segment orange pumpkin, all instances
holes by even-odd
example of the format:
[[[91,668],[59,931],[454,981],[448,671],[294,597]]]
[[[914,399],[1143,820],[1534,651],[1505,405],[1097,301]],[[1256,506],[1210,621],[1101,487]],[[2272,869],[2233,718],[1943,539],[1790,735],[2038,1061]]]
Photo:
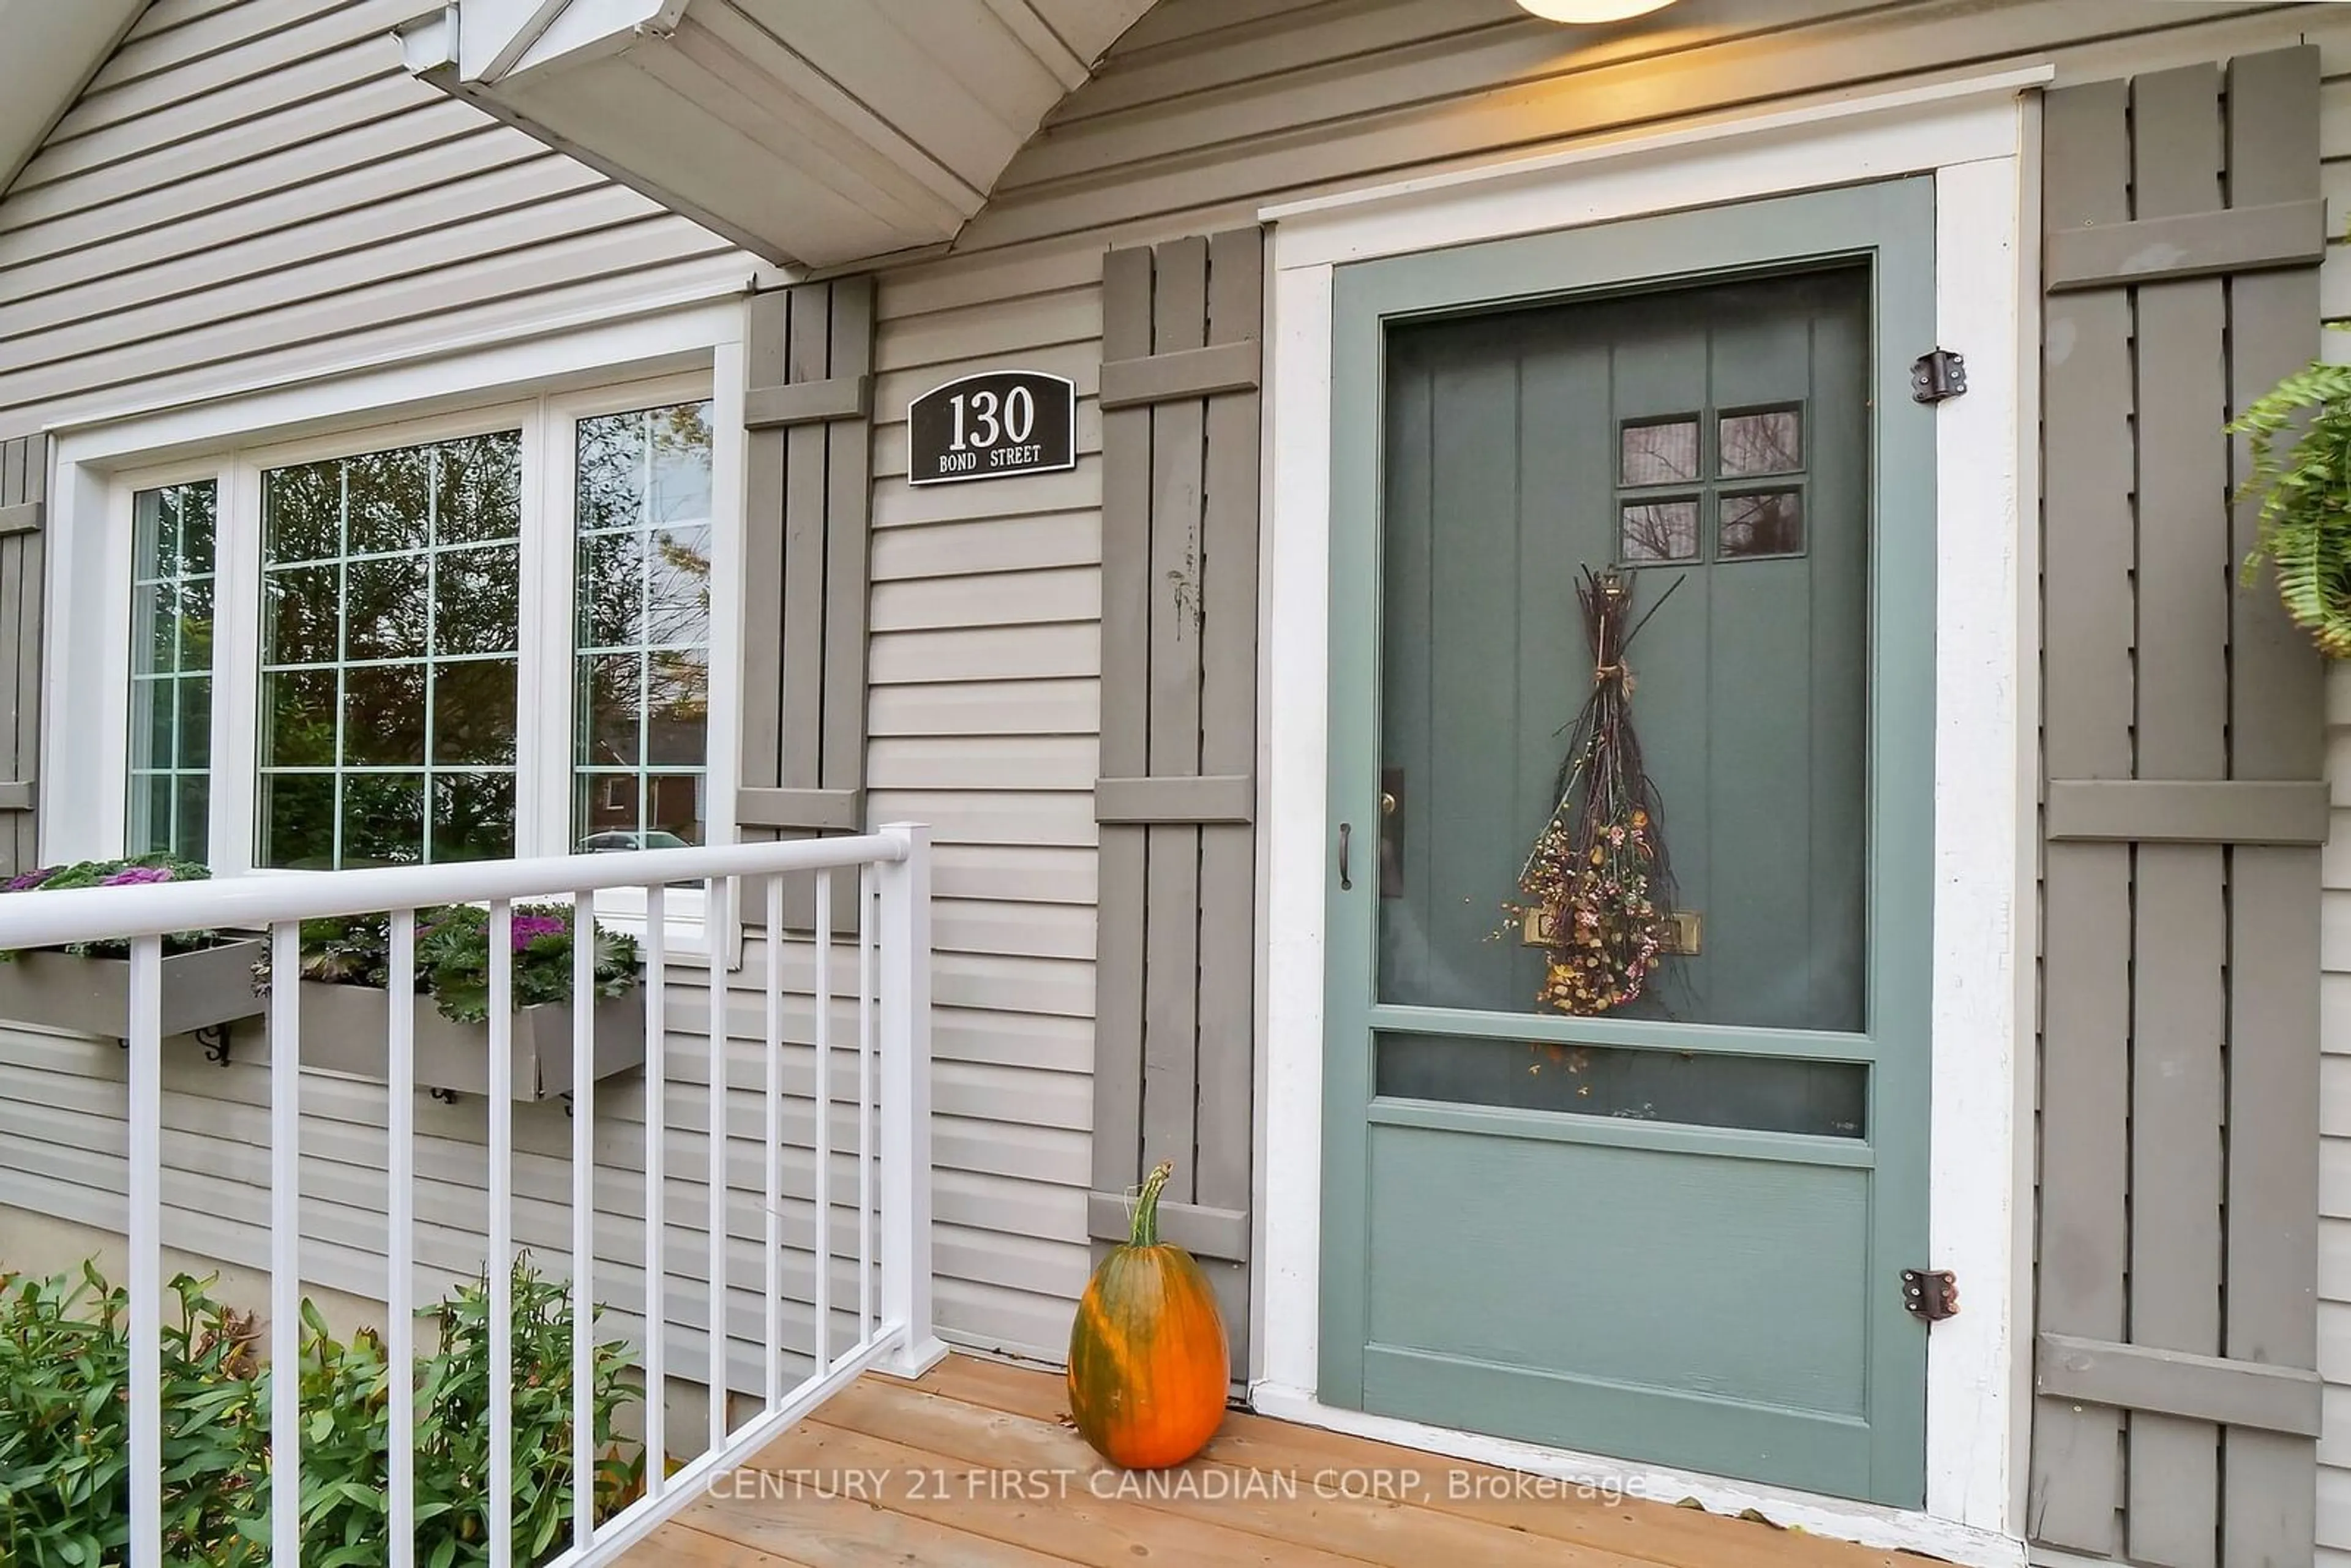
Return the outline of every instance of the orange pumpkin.
[[[1095,1450],[1115,1464],[1133,1469],[1155,1469],[1182,1464],[1206,1447],[1224,1417],[1228,1375],[1228,1348],[1220,1313],[1207,1277],[1187,1252],[1157,1239],[1157,1207],[1173,1166],[1163,1161],[1144,1183],[1127,1244],[1116,1248],[1095,1270],[1080,1302],[1070,1345],[1068,1388],[1074,1426]]]

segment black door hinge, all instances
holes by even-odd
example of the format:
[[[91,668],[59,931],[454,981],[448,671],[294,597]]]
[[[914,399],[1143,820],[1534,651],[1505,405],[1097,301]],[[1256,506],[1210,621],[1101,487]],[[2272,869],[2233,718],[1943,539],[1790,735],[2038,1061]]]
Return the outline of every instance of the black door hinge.
[[[1905,1309],[1924,1322],[1931,1324],[1955,1316],[1959,1309],[1954,1271],[1907,1269],[1901,1276]]]
[[[1964,393],[1968,389],[1964,357],[1955,351],[1937,348],[1915,360],[1912,369],[1912,382],[1915,401],[1924,403],[1935,403]]]

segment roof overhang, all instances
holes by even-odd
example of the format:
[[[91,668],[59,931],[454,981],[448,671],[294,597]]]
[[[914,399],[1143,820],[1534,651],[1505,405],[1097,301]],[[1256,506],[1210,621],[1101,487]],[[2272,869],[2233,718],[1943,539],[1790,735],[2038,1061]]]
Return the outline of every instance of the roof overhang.
[[[1011,157],[1151,0],[457,0],[402,30],[409,69],[774,263],[815,268],[944,244],[977,211]]]
[[[145,7],[146,0],[0,0],[0,193],[6,190]]]

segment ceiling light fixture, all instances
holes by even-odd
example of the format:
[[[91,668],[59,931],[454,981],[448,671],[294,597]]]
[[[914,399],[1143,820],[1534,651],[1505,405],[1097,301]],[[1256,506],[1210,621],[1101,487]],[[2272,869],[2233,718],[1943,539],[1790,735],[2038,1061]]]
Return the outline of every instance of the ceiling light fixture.
[[[1588,25],[1618,21],[1647,14],[1671,4],[1673,0],[1517,0],[1521,8],[1537,16],[1558,23]]]

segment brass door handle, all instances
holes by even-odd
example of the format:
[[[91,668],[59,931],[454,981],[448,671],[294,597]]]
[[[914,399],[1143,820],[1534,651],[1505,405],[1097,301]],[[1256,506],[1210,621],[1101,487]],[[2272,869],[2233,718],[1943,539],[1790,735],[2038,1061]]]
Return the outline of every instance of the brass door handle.
[[[1404,804],[1407,791],[1405,768],[1393,766],[1383,768],[1379,779],[1378,808],[1379,814],[1376,876],[1379,896],[1384,899],[1402,899],[1405,894],[1403,855]]]

